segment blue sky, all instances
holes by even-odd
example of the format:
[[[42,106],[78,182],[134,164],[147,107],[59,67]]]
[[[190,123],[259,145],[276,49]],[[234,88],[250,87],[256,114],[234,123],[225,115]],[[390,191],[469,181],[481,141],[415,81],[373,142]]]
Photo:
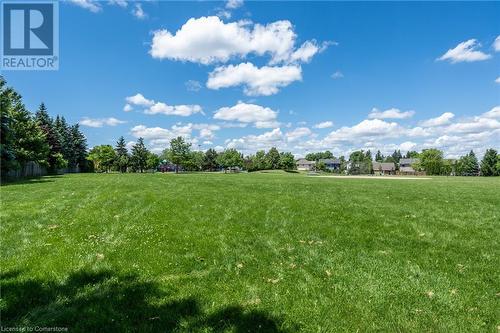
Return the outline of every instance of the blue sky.
[[[44,100],[51,114],[63,114],[71,123],[80,122],[90,145],[113,144],[121,134],[131,143],[141,135],[155,152],[161,152],[173,136],[182,135],[189,139],[195,148],[236,148],[247,153],[274,146],[301,156],[308,152],[330,149],[337,156],[358,149],[380,150],[386,154],[398,148],[404,151],[436,147],[444,150],[449,157],[455,157],[472,149],[480,154],[488,147],[500,148],[500,3],[428,2],[263,2],[259,1],[201,2],[140,2],[79,0],[60,3],[60,70],[51,72],[7,71],[1,73],[23,96],[28,107],[33,111]]]

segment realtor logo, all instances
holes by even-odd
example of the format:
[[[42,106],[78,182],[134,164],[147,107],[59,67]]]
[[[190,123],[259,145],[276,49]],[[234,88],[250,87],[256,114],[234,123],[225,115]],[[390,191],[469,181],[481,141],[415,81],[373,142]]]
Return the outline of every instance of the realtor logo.
[[[6,70],[57,70],[59,62],[58,55],[58,3],[54,1],[43,1],[31,2],[17,1],[13,2],[7,1],[3,1],[1,7],[2,27],[1,60],[1,69]]]

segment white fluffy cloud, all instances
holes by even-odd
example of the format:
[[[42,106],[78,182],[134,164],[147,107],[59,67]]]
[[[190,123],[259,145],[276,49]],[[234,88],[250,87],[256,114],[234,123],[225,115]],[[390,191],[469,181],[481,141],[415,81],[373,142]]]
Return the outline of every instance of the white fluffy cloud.
[[[282,62],[309,61],[313,55],[324,49],[314,41],[306,41],[300,48],[296,49],[295,44],[297,36],[290,21],[285,20],[273,22],[266,25],[254,24],[249,21],[243,21],[224,23],[218,16],[209,16],[210,17],[191,18],[174,34],[165,29],[154,32],[150,51],[153,58],[193,62],[204,64],[219,62],[225,62],[235,57],[243,58],[249,54],[255,54],[261,56],[268,54],[271,56],[270,64],[276,64]]]
[[[276,121],[277,116],[277,112],[267,107],[263,107],[259,105],[254,104],[250,104],[239,102],[237,104],[231,107],[223,107],[217,110],[214,115],[214,119],[229,121],[236,121],[244,123],[261,123],[272,122]]]
[[[225,7],[229,9],[234,9],[238,8],[242,6],[244,2],[243,0],[228,0]]]
[[[161,102],[156,102],[158,103],[153,104],[150,108],[145,110],[144,113],[152,115],[159,114],[169,115],[184,116],[189,116],[193,114],[202,112],[201,106],[197,105],[176,105],[172,106]]]
[[[126,121],[120,120],[113,117],[105,118],[92,118],[84,117],[79,123],[80,125],[89,127],[98,128],[105,126],[117,126],[117,125],[126,123]]]
[[[141,20],[147,18],[147,14],[144,11],[141,3],[135,3],[134,7],[131,12],[132,14],[132,15]]]
[[[128,6],[128,2],[125,0],[110,0],[107,2],[111,5],[116,5],[120,7],[125,8]]]
[[[427,127],[443,126],[449,123],[451,119],[453,119],[455,115],[450,112],[446,112],[441,115],[435,118],[433,118],[426,120],[421,123],[422,126]]]
[[[147,99],[141,94],[139,93],[133,96],[127,97],[126,96],[126,100],[129,105],[144,106],[150,106],[154,104],[154,101],[152,100]]]
[[[100,12],[102,9],[101,5],[96,1],[92,0],[69,0],[69,2],[74,4],[80,7],[88,10],[94,13]]]
[[[442,60],[440,61],[448,60],[452,63],[465,62],[472,62],[486,60],[492,56],[476,49],[482,45],[475,39],[471,39],[464,42],[459,43],[455,48],[449,50],[443,55],[436,60]]]
[[[300,127],[286,133],[286,137],[289,142],[293,142],[298,140],[299,139],[304,137],[309,136],[313,133],[312,132],[309,128],[305,127]]]
[[[495,81],[495,82],[500,84],[500,75]]]
[[[266,96],[276,94],[280,88],[284,87],[295,81],[302,80],[301,67],[296,65],[288,65],[275,67],[265,66],[259,68],[248,62],[236,65],[232,65],[219,67],[209,74],[209,78],[206,85],[210,89],[217,89],[243,85],[245,94],[251,96],[257,96],[262,95]]]
[[[274,146],[279,148],[284,146],[283,145],[284,136],[279,127],[272,130],[273,131],[266,132],[260,135],[250,135],[242,137],[238,139],[226,140],[226,147],[238,149],[246,152],[255,151],[261,149],[269,149]]]
[[[325,122],[321,122],[315,125],[314,124],[314,128],[322,129],[327,128],[333,127],[333,125],[334,125],[332,121],[323,121]]]
[[[368,118],[373,119],[404,119],[412,117],[415,113],[413,110],[407,111],[402,111],[396,108],[393,108],[382,111],[376,108],[373,108],[368,117]]]
[[[493,47],[496,52],[500,52],[500,35],[498,36],[497,36],[493,44]]]
[[[189,116],[196,113],[203,113],[202,107],[199,105],[168,105],[162,102],[156,102],[152,100],[146,98],[141,94],[139,93],[133,96],[126,97],[126,104],[123,109],[126,113],[132,111],[134,106],[138,106],[144,108],[144,113],[152,115],[159,114],[181,116]]]

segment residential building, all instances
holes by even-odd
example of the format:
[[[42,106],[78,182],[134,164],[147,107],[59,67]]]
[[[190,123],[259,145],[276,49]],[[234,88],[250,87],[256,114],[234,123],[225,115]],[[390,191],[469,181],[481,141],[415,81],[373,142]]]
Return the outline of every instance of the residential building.
[[[340,170],[341,166],[341,161],[338,159],[321,159],[317,162],[319,163],[323,163],[329,171],[333,171]]]
[[[399,164],[399,173],[405,175],[415,175],[416,171],[413,169],[412,165],[419,162],[419,158],[401,158]]]
[[[396,168],[394,163],[378,162],[372,162],[372,166],[374,174],[377,175],[392,175],[396,173]]]
[[[316,164],[315,161],[310,161],[303,158],[296,160],[297,170],[304,171],[309,171],[314,170],[315,164]]]

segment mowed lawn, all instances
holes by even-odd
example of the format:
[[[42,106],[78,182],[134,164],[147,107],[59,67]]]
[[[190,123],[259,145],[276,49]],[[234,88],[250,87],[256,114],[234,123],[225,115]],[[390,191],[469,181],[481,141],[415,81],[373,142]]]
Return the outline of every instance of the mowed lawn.
[[[282,173],[226,174],[90,174],[66,175],[1,186],[1,323],[2,327],[23,326],[68,327],[70,332],[135,332],[139,331],[182,332],[297,332],[393,331],[402,332],[497,332],[500,321],[500,178],[434,178],[430,180],[393,180],[324,178]]]

